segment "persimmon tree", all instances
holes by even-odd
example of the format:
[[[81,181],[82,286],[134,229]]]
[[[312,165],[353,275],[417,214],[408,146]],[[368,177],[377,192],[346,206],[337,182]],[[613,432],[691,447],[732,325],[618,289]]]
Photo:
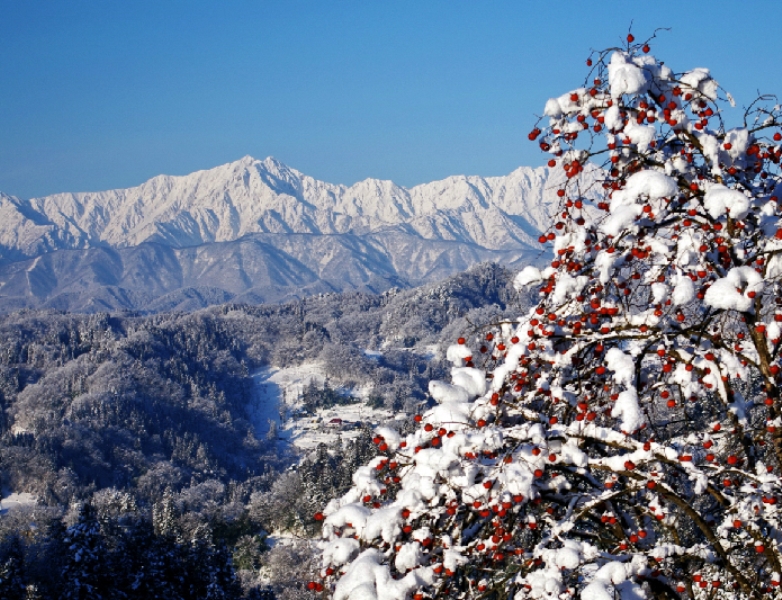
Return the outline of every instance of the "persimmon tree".
[[[501,323],[450,347],[451,382],[432,381],[429,388],[436,405],[417,417],[420,427],[406,437],[381,427],[374,438],[382,454],[354,474],[354,487],[316,516],[323,520],[323,579],[311,585],[340,600],[451,598],[781,598],[782,408],[780,362],[782,343],[782,220],[780,172],[782,110],[764,97],[740,111],[705,68],[678,73],[649,54],[652,39],[637,44],[631,34],[623,47],[592,53],[586,84],[549,101],[530,138],[551,155],[550,168],[564,170],[559,214],[541,240],[554,256],[547,269],[525,268],[516,278],[517,287],[538,286],[540,303],[515,322]]]

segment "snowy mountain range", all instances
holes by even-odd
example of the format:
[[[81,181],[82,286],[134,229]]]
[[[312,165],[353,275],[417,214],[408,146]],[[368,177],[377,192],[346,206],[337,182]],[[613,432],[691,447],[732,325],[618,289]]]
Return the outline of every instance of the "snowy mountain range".
[[[540,261],[541,251],[536,237],[550,224],[549,215],[555,206],[558,172],[522,167],[503,177],[456,176],[406,189],[389,181],[368,179],[347,187],[314,179],[271,158],[261,161],[247,156],[239,161],[184,176],[157,176],[137,187],[93,193],[65,193],[25,200],[0,193],[0,311],[39,306],[88,311],[127,308],[137,310],[186,309],[222,301],[275,301],[307,294],[354,289],[381,291],[393,286],[413,285],[447,276],[487,259],[515,266]]]

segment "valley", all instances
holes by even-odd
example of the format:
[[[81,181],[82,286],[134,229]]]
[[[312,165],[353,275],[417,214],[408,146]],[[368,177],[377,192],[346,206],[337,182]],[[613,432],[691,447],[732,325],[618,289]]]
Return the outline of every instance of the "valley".
[[[46,562],[68,559],[68,550],[48,532],[96,517],[101,522],[106,566],[122,558],[109,550],[130,543],[146,548],[141,565],[176,552],[175,537],[207,536],[212,571],[230,555],[244,590],[272,589],[283,599],[312,579],[314,545],[309,541],[319,527],[313,516],[328,500],[348,488],[354,470],[375,455],[372,428],[383,423],[403,432],[413,424],[410,416],[429,404],[428,381],[449,376],[442,350],[461,334],[479,325],[518,314],[531,300],[512,287],[513,272],[489,262],[439,282],[412,289],[392,289],[382,294],[322,294],[280,304],[244,305],[229,303],[192,311],[146,315],[25,310],[0,316],[0,484],[3,493],[0,538],[24,540],[27,573],[44,589],[56,589],[57,582],[47,575]],[[196,568],[200,545],[177,557],[178,570]],[[94,507],[94,517],[78,513],[79,506]],[[132,565],[115,568],[133,578]],[[143,544],[133,535],[151,535]]]

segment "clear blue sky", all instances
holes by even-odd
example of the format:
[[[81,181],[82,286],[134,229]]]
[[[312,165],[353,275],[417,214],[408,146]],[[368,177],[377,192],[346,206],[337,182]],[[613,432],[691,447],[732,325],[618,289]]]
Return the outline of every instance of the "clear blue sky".
[[[782,2],[580,1],[359,1],[118,1],[0,0],[0,190],[24,198],[62,191],[84,191],[133,186],[159,173],[182,174],[250,156],[261,158],[272,155],[303,172],[331,182],[349,184],[371,176],[410,185],[457,174],[502,175],[521,165],[542,165],[543,158],[525,138],[547,98],[579,86],[586,74],[584,61],[590,50],[618,44],[630,25],[639,39],[659,27],[673,28],[659,37],[652,51],[677,71],[705,65],[741,105],[752,101],[757,91],[782,94]]]

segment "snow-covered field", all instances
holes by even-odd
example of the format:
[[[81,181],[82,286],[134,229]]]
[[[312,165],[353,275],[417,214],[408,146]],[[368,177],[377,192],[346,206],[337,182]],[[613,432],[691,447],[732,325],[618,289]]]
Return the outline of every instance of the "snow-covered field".
[[[0,515],[16,508],[35,505],[37,501],[35,496],[29,493],[23,492],[21,493],[12,493],[7,496],[0,499]]]
[[[248,410],[249,418],[256,428],[256,437],[263,438],[268,436],[272,426],[276,429],[279,437],[282,432],[284,422],[287,418],[289,407],[295,405],[298,398],[307,385],[313,382],[317,385],[322,385],[325,380],[325,376],[320,366],[316,363],[306,363],[300,366],[287,368],[267,367],[255,372],[252,376],[255,392]]]
[[[334,441],[339,434],[344,439],[349,439],[359,436],[359,424],[365,423],[376,425],[393,417],[393,412],[382,409],[373,409],[361,402],[356,404],[337,406],[332,408],[318,410],[315,415],[288,420],[284,426],[284,432],[296,447],[306,450],[315,448],[320,443],[328,444]],[[337,419],[342,423],[332,422]]]
[[[300,366],[286,368],[268,367],[260,370],[252,375],[255,391],[251,404],[248,408],[248,414],[256,429],[256,435],[260,438],[268,437],[272,428],[276,430],[276,436],[282,446],[292,445],[303,450],[313,449],[320,443],[330,444],[340,435],[345,440],[359,435],[358,426],[363,423],[378,424],[394,417],[393,412],[383,409],[372,409],[363,402],[320,409],[314,414],[303,413],[299,399],[304,389],[312,382],[321,386],[327,377],[319,363],[306,363]],[[344,394],[366,399],[371,390],[363,388],[356,390],[344,390]]]

